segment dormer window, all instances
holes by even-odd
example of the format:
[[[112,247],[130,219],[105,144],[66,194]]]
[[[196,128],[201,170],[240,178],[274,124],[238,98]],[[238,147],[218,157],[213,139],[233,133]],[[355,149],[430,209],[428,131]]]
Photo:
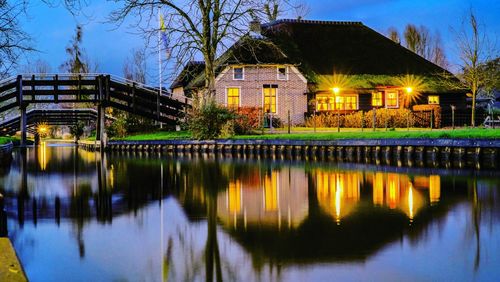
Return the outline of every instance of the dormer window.
[[[287,67],[278,67],[277,70],[277,79],[280,80],[288,80],[288,71]]]
[[[242,67],[233,67],[233,80],[244,80],[244,68]]]

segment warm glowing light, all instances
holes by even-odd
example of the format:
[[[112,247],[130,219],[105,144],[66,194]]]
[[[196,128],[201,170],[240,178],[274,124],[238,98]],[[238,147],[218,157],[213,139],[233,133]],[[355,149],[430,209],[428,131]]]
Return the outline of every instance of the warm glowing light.
[[[412,221],[414,216],[414,206],[413,193],[413,189],[411,183],[409,189],[408,201],[409,211],[409,215],[410,221]]]
[[[343,187],[340,185],[342,185],[337,179],[337,185],[335,193],[335,210],[336,220],[337,224],[340,224],[341,210],[341,203],[342,191]]]
[[[235,214],[240,212],[241,210],[241,203],[242,199],[241,190],[242,189],[241,182],[238,180],[229,183],[228,192],[228,210],[233,213]]]
[[[44,136],[48,134],[49,132],[49,126],[47,124],[43,123],[42,123],[37,126],[37,132],[38,132],[40,136]]]
[[[335,87],[331,90],[335,93],[333,94],[338,94],[340,92],[340,88],[339,87]]]
[[[264,179],[264,200],[265,206],[264,204],[265,211],[277,211],[279,207],[278,206],[279,193],[278,186],[278,175],[276,172],[272,172],[271,175],[266,175]]]
[[[38,159],[41,171],[45,171],[46,170],[48,161],[47,154],[46,142],[41,142],[40,147],[38,151]]]
[[[431,204],[435,204],[435,203],[439,202],[440,198],[440,192],[441,182],[440,175],[430,175],[429,178],[429,195]]]
[[[406,87],[406,91],[409,95],[410,94],[413,92],[413,88],[411,87]]]

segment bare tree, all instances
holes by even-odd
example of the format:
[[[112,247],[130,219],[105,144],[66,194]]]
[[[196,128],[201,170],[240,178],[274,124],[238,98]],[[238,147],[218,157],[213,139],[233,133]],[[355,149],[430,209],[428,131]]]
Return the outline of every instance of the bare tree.
[[[123,67],[123,72],[126,79],[135,81],[141,83],[145,84],[147,75],[146,55],[145,50],[136,49],[132,51],[131,57],[128,57]]]
[[[462,72],[459,76],[465,87],[471,90],[472,98],[472,106],[471,125],[475,127],[476,107],[476,99],[478,91],[487,85],[489,76],[487,72],[487,68],[482,67],[489,61],[492,56],[498,57],[498,53],[490,44],[482,25],[478,23],[476,16],[473,11],[470,11],[469,15],[463,20],[461,28],[456,34],[456,43],[461,61],[461,65]]]
[[[256,12],[256,0],[191,0],[182,2],[167,0],[122,0],[120,8],[111,14],[110,20],[121,24],[126,17],[135,17],[138,21],[136,26],[141,28],[149,41],[159,29],[156,21],[159,10],[164,14],[166,32],[172,59],[180,67],[197,55],[201,55],[205,63],[204,75],[205,73],[204,90],[201,94],[200,100],[201,104],[213,98],[215,91],[215,77],[216,59],[221,50],[225,49],[225,44],[246,32],[250,16]]]
[[[430,61],[446,69],[448,67],[448,63],[442,45],[441,38],[439,32],[432,34],[427,27],[423,26],[418,27],[412,24],[408,24],[405,29],[404,33],[405,45],[408,49]]]
[[[395,42],[396,43],[400,44],[401,42],[400,36],[398,30],[394,27],[390,27],[387,32],[388,36],[388,38]]]
[[[310,10],[308,5],[304,2],[294,2],[287,0],[266,0],[263,4],[263,19],[271,22],[277,20],[279,17],[290,14],[299,19],[306,17]]]
[[[44,75],[48,74],[52,72],[52,68],[50,64],[46,61],[42,59],[37,59],[32,61],[28,61],[27,65],[22,66],[21,70],[23,73],[30,74],[37,74]]]
[[[11,1],[1,0],[0,3],[0,78],[6,77],[17,64],[21,55],[26,52],[34,50],[31,44],[31,40],[28,34],[25,33],[20,27],[18,18],[25,14],[27,2],[25,1]]]
[[[441,37],[439,32],[436,32],[434,36],[431,39],[429,55],[428,59],[437,65],[445,69],[449,69],[449,64],[442,45]]]

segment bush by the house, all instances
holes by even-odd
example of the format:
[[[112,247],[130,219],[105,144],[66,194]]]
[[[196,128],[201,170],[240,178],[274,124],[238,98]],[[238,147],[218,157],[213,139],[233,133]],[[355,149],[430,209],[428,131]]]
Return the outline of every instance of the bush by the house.
[[[236,134],[249,134],[261,127],[261,116],[262,112],[261,108],[255,107],[240,107],[237,112],[237,116],[234,122],[234,130]]]
[[[188,126],[191,132],[193,138],[200,140],[208,140],[223,137],[229,137],[227,136],[222,136],[229,133],[232,126],[231,124],[236,117],[236,114],[228,108],[218,105],[214,102],[209,102],[201,107],[200,109],[193,109],[188,118]]]
[[[314,116],[308,117],[305,122],[307,127],[337,127],[339,122],[341,127],[352,128],[362,128],[360,127],[368,128],[373,127],[373,110],[366,112],[358,111],[348,114],[342,114],[338,115],[333,112],[326,112],[318,113]],[[403,128],[408,126],[413,127],[415,122],[411,111],[407,109],[375,109],[375,127],[380,128],[388,127],[389,128]]]

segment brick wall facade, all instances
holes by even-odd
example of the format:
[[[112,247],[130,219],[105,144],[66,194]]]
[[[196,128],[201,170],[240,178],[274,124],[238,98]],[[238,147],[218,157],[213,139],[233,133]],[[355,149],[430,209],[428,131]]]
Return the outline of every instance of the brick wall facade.
[[[291,122],[295,125],[304,123],[304,114],[307,110],[307,98],[305,94],[307,91],[307,83],[304,77],[292,66],[287,66],[288,80],[278,80],[278,66],[273,65],[261,66],[249,65],[251,66],[244,66],[244,80],[233,80],[233,67],[228,67],[217,77],[216,84],[216,100],[219,104],[226,105],[227,88],[235,87],[240,89],[240,106],[263,107],[263,85],[268,84],[277,85],[277,105],[276,114],[286,125],[288,118],[288,110],[290,110]]]

